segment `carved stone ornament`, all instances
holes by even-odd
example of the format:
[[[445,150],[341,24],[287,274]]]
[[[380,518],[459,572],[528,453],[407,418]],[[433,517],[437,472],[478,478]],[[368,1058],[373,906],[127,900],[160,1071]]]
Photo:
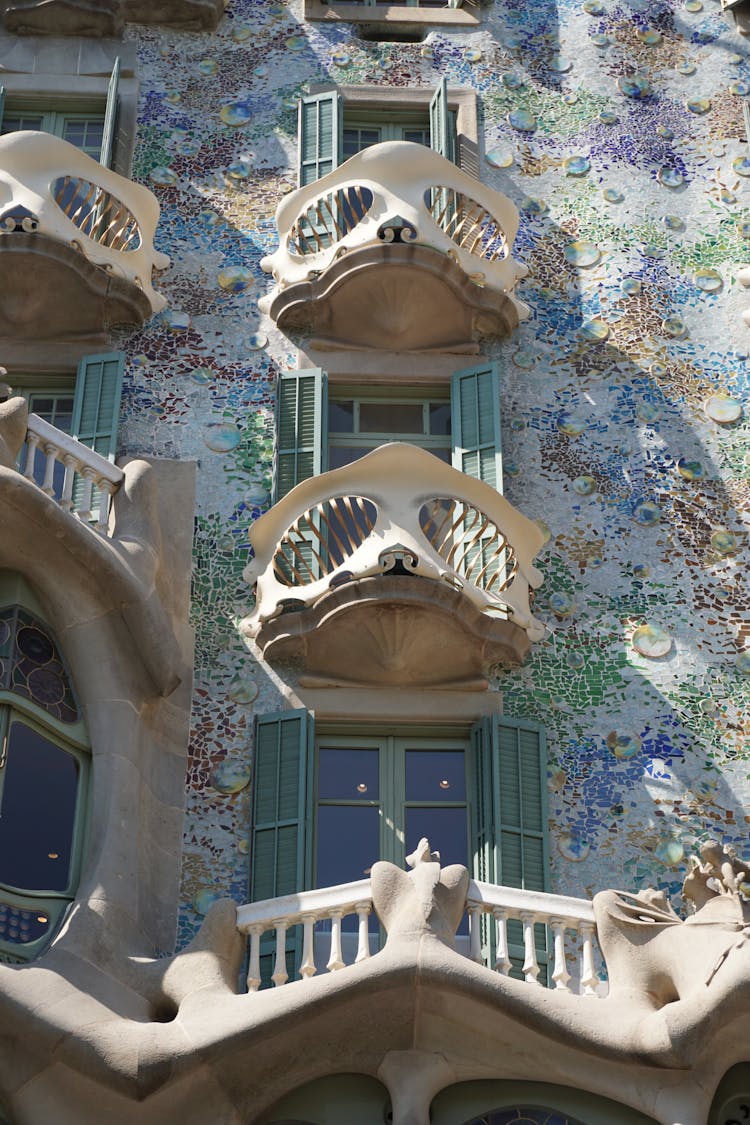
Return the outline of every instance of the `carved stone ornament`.
[[[153,288],[153,272],[169,265],[169,256],[155,250],[153,240],[159,216],[159,203],[149,190],[118,175],[62,139],[41,132],[18,131],[0,138],[0,341],[28,341],[32,347],[39,338],[86,343],[103,341],[107,328],[122,324],[142,324],[151,314],[163,309],[167,301]]]
[[[157,24],[182,30],[199,31],[215,29],[224,10],[224,0],[0,0],[0,10],[6,30],[19,35],[36,35],[114,37],[122,34],[126,21],[149,24]]]
[[[387,932],[389,943],[395,939],[414,938],[429,934],[450,947],[455,949],[455,934],[464,912],[469,882],[469,873],[465,866],[455,864],[441,869],[439,852],[432,852],[427,838],[422,838],[413,853],[405,859],[412,870],[408,873],[390,862],[380,861],[373,865],[371,876],[373,905]]]
[[[681,1000],[707,1001],[706,987],[729,979],[750,952],[750,865],[739,860],[734,850],[710,839],[700,846],[700,858],[692,856],[682,892],[690,911],[684,921],[676,914],[663,892],[648,888],[635,895],[614,891],[600,892],[593,900],[601,948],[608,967],[611,997],[636,994],[643,1005],[657,1009]]]
[[[530,311],[514,294],[516,282],[528,271],[510,255],[520,218],[511,200],[475,180],[433,150],[412,142],[394,141],[370,146],[324,177],[285,196],[276,212],[280,247],[260,263],[274,277],[274,289],[258,303],[282,328],[309,332],[325,347],[380,348],[415,352],[476,350],[476,340],[487,335],[507,336]]]

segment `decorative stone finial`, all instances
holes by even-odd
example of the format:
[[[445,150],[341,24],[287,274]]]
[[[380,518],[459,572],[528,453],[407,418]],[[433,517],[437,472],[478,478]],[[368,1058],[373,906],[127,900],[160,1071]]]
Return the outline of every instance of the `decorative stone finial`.
[[[441,869],[439,852],[432,852],[427,838],[422,838],[413,853],[407,857],[407,862],[413,870],[408,873],[388,862],[380,861],[373,865],[371,876],[373,906],[387,932],[387,943],[397,940],[412,940],[429,934],[455,949],[455,934],[464,911],[469,883],[469,872],[463,865],[454,865]]]

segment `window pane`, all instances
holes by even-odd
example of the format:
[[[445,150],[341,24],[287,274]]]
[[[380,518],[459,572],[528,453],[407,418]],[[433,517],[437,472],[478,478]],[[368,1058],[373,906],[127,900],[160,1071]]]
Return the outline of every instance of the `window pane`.
[[[354,427],[354,402],[350,400],[348,401],[329,401],[329,414],[328,421],[329,431],[344,433],[353,433]]]
[[[429,420],[430,434],[451,436],[451,407],[449,402],[442,403],[429,403]]]
[[[79,766],[75,757],[63,750],[45,736],[18,720],[13,720],[10,725],[0,813],[0,881],[21,889],[64,891],[68,888],[77,798]]]
[[[9,133],[15,131],[29,130],[40,131],[43,123],[43,117],[40,115],[5,115],[2,120],[2,133]]]
[[[444,801],[455,802],[465,800],[465,756],[463,750],[407,750],[406,755],[406,801]]]
[[[423,408],[421,403],[403,403],[387,402],[360,402],[360,433],[406,434],[424,435]]]
[[[379,828],[379,808],[371,806],[335,806],[320,805],[318,809],[317,828],[316,886],[325,887],[362,879],[369,875],[371,867],[380,857]]]
[[[430,147],[430,138],[429,129],[423,128],[403,128],[403,140],[424,145]]]
[[[412,854],[422,837],[427,837],[432,849],[440,853],[441,865],[456,864],[468,865],[467,822],[467,808],[409,808],[405,809],[406,819],[406,854]]]
[[[329,448],[329,469],[332,470],[349,464],[370,452],[376,446],[345,446],[331,445]]]
[[[379,143],[381,136],[381,131],[379,127],[365,128],[348,127],[343,129],[343,153],[345,159],[370,146]]]
[[[375,749],[327,748],[320,747],[318,759],[318,795],[320,799],[368,800],[377,800],[379,795],[379,751]]]
[[[46,910],[42,907],[34,909],[15,906],[5,901],[0,901],[0,940],[17,944],[27,944],[43,936],[49,928],[50,918]]]

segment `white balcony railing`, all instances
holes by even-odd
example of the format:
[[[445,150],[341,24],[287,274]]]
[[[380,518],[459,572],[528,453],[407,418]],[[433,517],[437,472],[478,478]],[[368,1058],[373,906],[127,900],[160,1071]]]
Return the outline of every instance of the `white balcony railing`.
[[[523,932],[523,971],[525,982],[536,987],[543,983],[539,976],[546,976],[548,986],[556,990],[594,996],[603,994],[603,986],[594,968],[596,931],[592,903],[586,900],[471,881],[465,906],[469,917],[468,939],[459,934],[456,940],[457,948],[471,959],[502,975],[509,975],[512,965],[508,936],[508,922],[519,922]],[[237,913],[238,930],[249,937],[248,992],[257,991],[261,983],[261,940],[264,935],[274,933],[272,982],[278,987],[290,980],[287,963],[287,936],[293,927],[302,926],[301,957],[294,976],[306,980],[322,970],[335,972],[374,956],[379,934],[371,926],[372,899],[369,879],[326,888],[239,906]],[[535,929],[539,924],[548,928],[551,972],[543,974]],[[492,942],[483,941],[483,918],[490,918],[494,933]],[[343,922],[350,917],[354,925],[346,932]],[[488,949],[495,949],[491,964]]]
[[[72,247],[96,265],[132,283],[144,292],[154,313],[166,306],[166,299],[153,289],[152,271],[167,268],[170,258],[154,249],[153,240],[159,216],[159,203],[149,190],[104,167],[67,141],[42,132],[18,131],[0,137],[0,234],[41,234]]]
[[[63,510],[70,512],[83,522],[91,524],[98,533],[106,536],[112,499],[124,478],[123,470],[33,413],[28,416],[28,423],[22,472],[27,479],[35,481],[45,494],[55,499]]]
[[[434,579],[464,593],[479,610],[491,616],[508,616],[534,640],[540,639],[545,629],[530,612],[530,589],[540,585],[541,575],[532,562],[543,542],[541,530],[487,484],[457,471],[422,449],[406,444],[390,443],[345,467],[312,478],[297,486],[254,525],[249,535],[256,555],[244,573],[248,583],[257,582],[255,611],[246,624],[252,635],[289,605],[311,606],[330,589],[356,579],[383,574],[398,564],[408,573]]]
[[[395,241],[428,247],[453,259],[476,284],[505,294],[515,307],[517,320],[528,316],[528,308],[511,295],[515,284],[528,270],[512,258],[511,249],[520,223],[517,208],[508,198],[487,187],[426,146],[404,141],[390,141],[367,148],[324,177],[285,196],[276,212],[280,247],[260,263],[264,271],[272,274],[277,287],[259,302],[264,312],[269,312],[279,291],[321,273],[344,254]]]

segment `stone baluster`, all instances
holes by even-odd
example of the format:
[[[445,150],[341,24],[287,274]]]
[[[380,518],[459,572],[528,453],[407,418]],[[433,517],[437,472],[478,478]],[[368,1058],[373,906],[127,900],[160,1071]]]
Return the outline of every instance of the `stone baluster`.
[[[276,946],[274,970],[272,974],[272,979],[276,987],[280,987],[288,981],[288,974],[286,964],[286,935],[288,924],[287,919],[278,919],[273,922],[276,932]]]
[[[306,979],[313,976],[317,972],[314,956],[314,925],[317,919],[315,914],[304,914],[301,919],[303,926],[303,943],[302,960],[299,971],[302,978]]]
[[[345,963],[342,956],[341,939],[341,920],[343,915],[341,911],[331,911],[329,915],[331,922],[331,930],[330,955],[327,964],[328,971],[335,971],[345,967]]]
[[[525,911],[520,914],[520,918],[523,924],[524,950],[524,959],[523,970],[526,982],[539,984],[538,978],[539,966],[536,953],[534,929],[534,914]]]
[[[495,970],[503,975],[508,975],[512,964],[509,954],[507,935],[507,912],[501,908],[495,907],[493,913],[496,925],[496,947]]]
[[[548,920],[554,935],[554,966],[552,976],[556,990],[570,991],[568,984],[571,975],[567,972],[565,942],[565,920],[558,917],[553,917]]]
[[[100,477],[96,479],[96,484],[100,491],[100,502],[98,519],[95,525],[95,529],[99,534],[104,535],[107,533],[111,503],[116,487],[113,483]]]
[[[583,940],[581,980],[583,995],[596,996],[599,979],[595,972],[594,965],[593,940],[595,929],[593,923],[581,923],[579,928]]]
[[[43,451],[46,458],[44,476],[41,487],[43,492],[51,498],[54,494],[54,473],[57,455],[58,450],[54,444],[48,442],[43,445]]]
[[[62,509],[66,511],[71,511],[73,507],[73,492],[76,464],[75,458],[71,454],[67,454],[62,458],[62,462],[65,467],[65,472],[62,491],[59,503]]]
[[[482,965],[483,961],[481,946],[481,904],[473,902],[469,902],[467,906],[470,924],[470,948],[469,955],[471,960]]]
[[[92,495],[95,471],[88,466],[83,466],[80,471],[83,482],[80,502],[77,512],[78,517],[84,522],[90,521],[91,517],[91,509]]]
[[[260,941],[263,931],[263,927],[259,926],[252,926],[250,929],[250,952],[247,979],[247,986],[248,992],[255,992],[259,989],[261,981],[260,970]]]
[[[360,902],[355,905],[355,911],[358,917],[358,948],[355,963],[358,963],[370,957],[368,922],[371,907],[369,902]]]
[[[35,454],[40,442],[40,438],[32,432],[28,430],[26,438],[27,449],[26,454],[26,458],[23,475],[26,479],[34,480]]]

